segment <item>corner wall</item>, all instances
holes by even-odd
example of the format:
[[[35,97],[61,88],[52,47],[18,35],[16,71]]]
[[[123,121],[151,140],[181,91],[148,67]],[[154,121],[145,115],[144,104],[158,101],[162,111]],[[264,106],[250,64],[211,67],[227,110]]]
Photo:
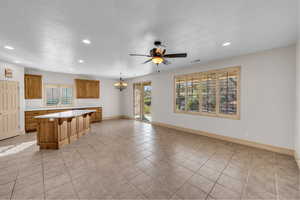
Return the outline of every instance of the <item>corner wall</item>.
[[[296,100],[295,119],[295,157],[299,167],[300,167],[300,16],[298,13],[298,36],[297,47],[296,56],[297,60],[296,69]],[[298,11],[300,8],[300,3],[298,0]]]
[[[122,113],[133,118],[133,83],[141,81],[152,81],[152,118],[154,122],[162,123],[216,134],[229,137],[261,143],[290,149],[294,149],[294,137],[295,125],[294,121],[295,103],[295,84],[296,48],[293,44],[292,46],[265,51],[247,55],[216,61],[205,64],[199,64],[192,66],[188,66],[178,69],[128,80],[129,85],[127,89],[122,92],[123,98]],[[226,68],[224,67],[241,66],[241,120],[235,120],[195,115],[179,114],[173,112],[174,95],[173,80],[174,75],[205,71],[213,69]]]

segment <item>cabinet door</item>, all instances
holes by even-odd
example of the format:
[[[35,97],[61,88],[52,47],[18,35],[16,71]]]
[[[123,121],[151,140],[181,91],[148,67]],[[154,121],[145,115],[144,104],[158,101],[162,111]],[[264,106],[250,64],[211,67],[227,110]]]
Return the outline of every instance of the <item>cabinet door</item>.
[[[99,92],[100,82],[97,80],[91,80],[75,79],[76,89],[76,97],[79,98],[99,98]]]
[[[100,98],[99,91],[100,93],[100,88],[99,81],[94,81],[93,86],[93,94],[94,94],[93,98]]]
[[[39,75],[37,75],[25,74],[25,78],[24,82],[25,86],[25,99],[41,99],[42,97],[42,77]]]

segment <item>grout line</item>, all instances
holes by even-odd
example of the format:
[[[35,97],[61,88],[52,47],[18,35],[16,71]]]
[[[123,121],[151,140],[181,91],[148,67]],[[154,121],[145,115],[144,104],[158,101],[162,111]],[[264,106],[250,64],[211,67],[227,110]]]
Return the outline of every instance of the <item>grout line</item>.
[[[11,192],[10,199],[11,200],[12,200],[12,198],[14,193],[15,187],[17,180],[16,178],[14,181],[14,184]]]
[[[220,173],[218,177],[214,183],[214,184],[211,189],[208,193],[206,197],[207,200],[213,190],[218,181],[222,175],[224,170],[227,168],[234,155],[234,153],[233,153],[230,158],[227,164],[224,168]]]
[[[275,170],[275,183],[276,197],[277,200],[279,199],[279,191],[278,182],[278,178],[277,169],[273,169]],[[274,160],[277,164],[276,154],[274,154]],[[278,166],[276,165],[276,163],[274,167]]]
[[[216,154],[216,152],[215,152],[210,156],[211,157],[207,159],[196,172],[195,172],[191,170],[189,170],[193,172],[193,175],[186,180],[174,193],[173,196],[188,182],[193,176],[197,175],[197,172],[210,160],[212,156]],[[208,193],[204,191],[201,188],[197,187],[197,188],[206,193],[207,193],[207,195],[205,199],[207,199],[209,195],[209,191]]]
[[[247,188],[250,175],[251,171],[251,167],[250,169],[247,169],[247,175],[245,183],[242,191],[242,195],[241,198],[245,195],[246,189]],[[250,163],[252,163],[253,157],[253,153],[252,155],[251,151],[248,152],[251,153],[250,158]]]
[[[11,193],[10,200],[11,200],[15,191],[15,188],[16,184],[19,174],[19,169],[18,167],[18,171],[15,179],[14,182],[13,188]]]
[[[71,180],[71,183],[74,191],[77,198],[80,199],[77,191],[74,185],[72,177],[66,164],[64,158],[63,154],[62,156],[62,160],[63,158],[64,165]],[[79,153],[80,154],[77,150],[77,148],[75,148],[78,154]],[[62,155],[62,152],[61,153]]]
[[[42,168],[43,182],[43,187],[44,193],[43,191],[44,195],[44,199],[46,199],[46,193],[45,184],[45,180],[44,173],[45,175],[44,171],[45,173],[44,168],[44,159],[43,161],[44,157],[44,151],[41,156],[41,158],[42,164],[41,162]]]

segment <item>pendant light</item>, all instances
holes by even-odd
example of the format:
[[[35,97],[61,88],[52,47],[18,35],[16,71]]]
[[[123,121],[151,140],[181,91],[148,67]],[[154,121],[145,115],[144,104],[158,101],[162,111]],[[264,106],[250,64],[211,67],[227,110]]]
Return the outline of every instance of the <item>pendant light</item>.
[[[124,89],[126,89],[128,85],[122,78],[121,76],[121,72],[120,74],[120,78],[118,82],[114,83],[114,87],[120,90],[121,91]]]

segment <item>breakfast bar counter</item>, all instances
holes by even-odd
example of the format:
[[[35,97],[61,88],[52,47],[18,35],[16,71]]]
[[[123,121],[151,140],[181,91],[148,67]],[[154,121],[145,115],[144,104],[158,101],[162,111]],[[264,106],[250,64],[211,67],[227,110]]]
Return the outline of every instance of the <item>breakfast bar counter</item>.
[[[95,110],[74,110],[70,111],[62,112],[38,116],[35,117],[38,121],[37,144],[40,146],[40,149],[57,149],[61,148],[64,144],[69,144],[78,139],[83,135],[85,135],[90,129],[90,118],[91,114],[95,112]]]

